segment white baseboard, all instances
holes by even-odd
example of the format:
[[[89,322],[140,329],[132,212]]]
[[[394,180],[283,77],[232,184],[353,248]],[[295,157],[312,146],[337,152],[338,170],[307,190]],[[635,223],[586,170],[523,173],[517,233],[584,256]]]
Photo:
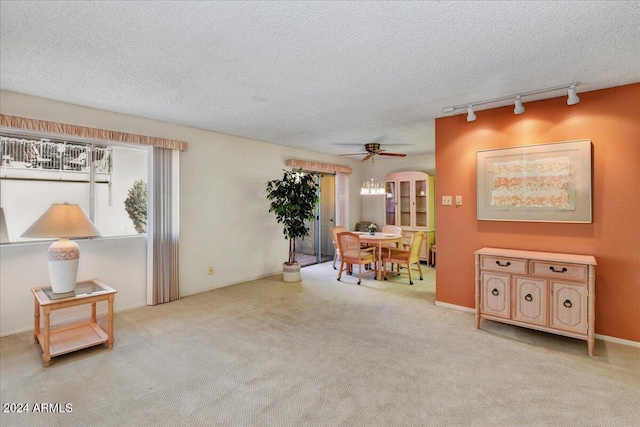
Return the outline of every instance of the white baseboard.
[[[456,305],[448,303],[437,301],[436,300],[435,305],[447,308],[449,308],[474,314],[475,314],[475,309],[463,306]]]
[[[599,334],[595,334],[595,337],[604,341],[625,345],[633,347],[640,348],[640,342],[633,341],[610,336],[603,335]]]
[[[615,337],[598,334],[594,334],[596,338],[601,340],[633,347],[640,348],[640,342],[633,341],[631,340],[627,340]],[[475,309],[463,306],[456,305],[438,301],[436,301],[435,304],[442,307],[453,309],[466,312],[475,314]]]

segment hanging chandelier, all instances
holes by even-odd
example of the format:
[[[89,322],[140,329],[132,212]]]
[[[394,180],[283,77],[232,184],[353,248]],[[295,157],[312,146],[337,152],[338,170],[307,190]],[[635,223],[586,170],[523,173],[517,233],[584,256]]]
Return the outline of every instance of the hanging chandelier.
[[[371,179],[367,181],[363,182],[360,194],[363,195],[385,195],[385,184],[381,181],[376,181],[374,177],[375,155],[371,157],[372,162],[372,166]]]

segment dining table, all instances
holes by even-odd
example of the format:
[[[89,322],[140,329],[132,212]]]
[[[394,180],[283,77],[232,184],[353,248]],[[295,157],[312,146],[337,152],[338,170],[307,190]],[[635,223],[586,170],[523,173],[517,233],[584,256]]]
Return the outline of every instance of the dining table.
[[[403,239],[402,235],[378,232],[371,234],[368,232],[354,232],[359,235],[360,242],[371,245],[377,245],[377,250],[378,258],[376,266],[376,276],[377,280],[382,280],[382,265],[383,261],[382,252],[382,247],[383,243],[400,243]]]

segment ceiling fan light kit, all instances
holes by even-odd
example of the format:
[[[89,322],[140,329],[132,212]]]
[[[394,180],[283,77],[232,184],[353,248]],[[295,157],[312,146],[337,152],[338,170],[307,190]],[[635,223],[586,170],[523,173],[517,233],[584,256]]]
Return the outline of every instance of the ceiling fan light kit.
[[[486,100],[462,104],[455,106],[445,107],[443,110],[444,113],[451,113],[461,109],[467,109],[467,122],[471,122],[476,120],[474,106],[504,101],[510,99],[514,99],[514,114],[518,115],[524,113],[525,109],[522,103],[522,97],[524,96],[548,92],[567,88],[567,105],[571,106],[581,102],[576,92],[576,87],[579,83],[571,83],[548,88],[535,90],[507,96]]]
[[[373,156],[371,156],[372,164],[371,168],[372,172],[370,181],[365,181],[362,185],[360,195],[383,195],[386,193],[385,188],[385,184],[381,181],[376,181],[374,177],[374,171],[375,161]]]
[[[364,161],[371,159],[372,163],[372,170],[371,179],[363,182],[360,193],[362,195],[386,195],[385,184],[381,181],[376,181],[374,177],[375,156],[379,155],[384,156],[404,157],[407,155],[403,153],[389,153],[385,150],[381,149],[379,143],[367,143],[365,147],[366,152],[361,153],[344,154],[340,156],[365,155],[365,157],[361,160]]]
[[[380,181],[376,181],[373,177],[369,181],[365,181],[362,186],[360,194],[363,195],[385,195],[385,190],[384,183]]]

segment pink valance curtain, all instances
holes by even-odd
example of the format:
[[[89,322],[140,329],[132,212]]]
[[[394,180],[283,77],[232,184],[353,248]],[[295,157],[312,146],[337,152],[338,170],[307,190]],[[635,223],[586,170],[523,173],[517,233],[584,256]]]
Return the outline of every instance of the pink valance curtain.
[[[187,142],[162,138],[120,132],[47,121],[0,114],[0,126],[3,128],[46,133],[51,134],[58,134],[62,136],[77,137],[108,141],[144,145],[181,151],[185,151],[189,148]]]

